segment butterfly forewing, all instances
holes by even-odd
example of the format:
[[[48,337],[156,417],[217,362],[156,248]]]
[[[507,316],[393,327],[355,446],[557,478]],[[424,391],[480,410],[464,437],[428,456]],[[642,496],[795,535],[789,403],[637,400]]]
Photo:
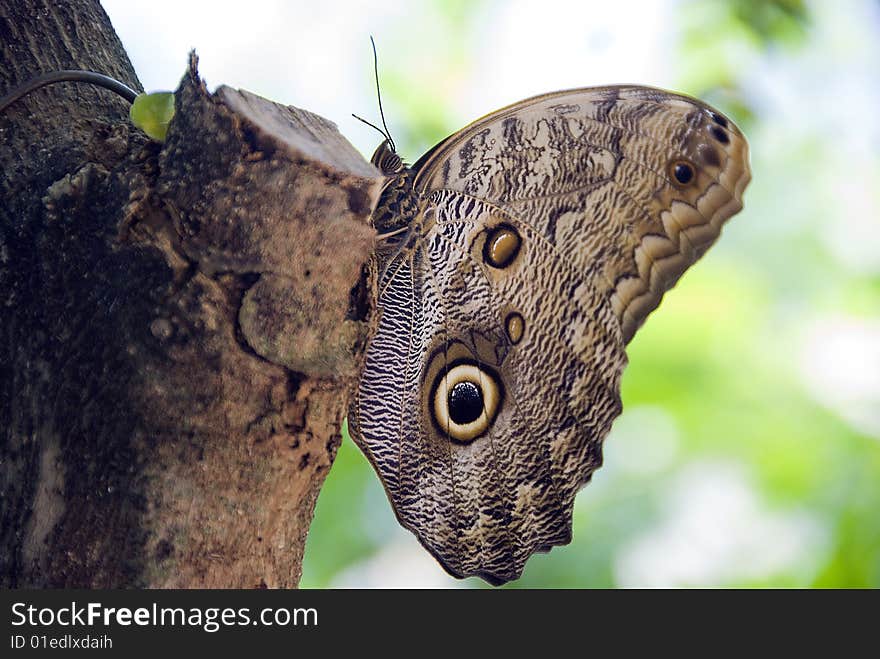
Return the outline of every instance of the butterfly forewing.
[[[431,150],[407,173],[405,197],[380,206],[416,209],[396,247],[378,250],[373,267],[381,276],[375,290],[376,317],[351,418],[352,435],[376,467],[400,521],[456,576],[478,575],[496,584],[519,577],[530,554],[570,541],[574,495],[601,463],[601,443],[621,409],[619,387],[627,342],[681,274],[718,238],[722,223],[742,207],[742,193],[749,179],[747,144],[738,129],[716,111],[693,99],[645,87],[610,87],[554,93],[518,103],[475,122]]]

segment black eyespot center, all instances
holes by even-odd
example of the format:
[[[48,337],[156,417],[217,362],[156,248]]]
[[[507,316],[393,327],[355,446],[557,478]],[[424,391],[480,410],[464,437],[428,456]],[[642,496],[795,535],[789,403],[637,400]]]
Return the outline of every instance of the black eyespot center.
[[[674,164],[673,169],[673,174],[676,180],[682,185],[686,185],[692,181],[694,177],[694,169],[689,163],[680,161]]]
[[[470,423],[478,419],[483,412],[484,405],[482,389],[472,381],[465,380],[457,383],[450,389],[448,396],[448,402],[449,418],[455,423],[461,425]]]
[[[729,137],[725,131],[721,128],[717,126],[712,126],[709,130],[713,137],[721,143],[725,144],[729,143]]]

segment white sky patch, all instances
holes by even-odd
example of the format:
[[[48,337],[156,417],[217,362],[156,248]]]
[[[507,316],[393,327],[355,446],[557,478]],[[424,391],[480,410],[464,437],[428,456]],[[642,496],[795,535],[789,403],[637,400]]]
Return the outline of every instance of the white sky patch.
[[[622,548],[614,565],[616,583],[623,587],[685,587],[733,585],[780,575],[797,575],[802,583],[819,564],[827,542],[826,533],[819,521],[802,510],[772,511],[762,502],[743,471],[736,464],[699,461],[686,466],[666,495],[664,517],[656,527],[649,529]]]
[[[865,157],[851,157],[847,154],[837,154],[836,158],[831,158],[827,181],[828,207],[838,206],[840,210],[833,218],[829,218],[827,230],[820,233],[829,249],[836,259],[858,273],[868,275],[880,272],[880,171],[876,154]],[[877,185],[869,185],[872,177]],[[858,173],[853,177],[854,170]]]
[[[800,366],[804,381],[812,396],[823,405],[834,411],[860,431],[880,440],[880,321],[845,317],[816,319],[807,329],[801,341]]]
[[[533,95],[572,87],[629,82],[670,86],[675,82],[667,54],[674,35],[668,30],[656,30],[657,23],[672,11],[672,0],[638,4],[639,22],[631,22],[631,5],[594,1],[574,3],[557,0],[488,3],[475,37],[467,43],[473,52],[451,53],[442,21],[430,3],[375,3],[362,0],[334,0],[322,3],[251,0],[244,5],[238,0],[149,0],[101,0],[147,91],[175,89],[186,68],[188,50],[195,48],[200,57],[200,72],[211,90],[220,84],[246,89],[276,101],[308,109],[338,123],[340,131],[368,158],[381,139],[377,133],[349,116],[353,112],[378,123],[369,35],[376,36],[381,74],[393,67],[426,88],[440,84],[449,93],[445,101],[460,124],[448,127],[450,133],[486,113]],[[449,59],[460,54],[470,61],[462,80],[433,79],[417,72],[437,69],[430,63]],[[389,125],[394,126],[393,99],[385,98]]]
[[[876,38],[876,26],[880,18],[880,6],[869,0],[844,0],[834,3],[810,2],[812,20],[807,41],[803,46],[794,50],[780,49],[773,51],[757,66],[745,71],[748,87],[759,93],[749,99],[765,106],[761,113],[768,119],[779,118],[787,132],[805,137],[824,137],[834,142],[842,151],[862,155],[872,155],[880,142],[880,127],[877,122],[865,121],[865,109],[880,106],[880,69],[875,65],[880,58],[880,43]]]
[[[603,470],[621,470],[636,476],[647,476],[661,472],[673,465],[677,458],[680,446],[680,432],[672,416],[663,408],[651,406],[637,406],[626,410],[614,424],[611,432],[604,443],[603,450],[605,458]]]
[[[675,84],[675,68],[671,65],[674,36],[671,30],[656,28],[675,13],[675,3],[668,0],[633,4],[624,2],[551,0],[515,0],[490,4],[482,20],[487,29],[483,32],[475,50],[472,76],[459,106],[461,120],[468,122],[494,109],[528,97],[552,91],[579,87],[630,82],[669,88]],[[638,13],[638,20],[633,20],[633,12]]]
[[[467,588],[467,582],[454,579],[447,575],[439,565],[412,535],[404,532],[400,534],[382,548],[377,554],[342,571],[334,579],[330,587],[337,588]]]
[[[880,147],[880,123],[865,120],[865,108],[880,108],[880,42],[876,38],[876,26],[880,20],[880,5],[864,0],[846,0],[836,3],[812,2],[809,10],[815,14],[808,42],[794,53],[781,49],[747,72],[747,85],[751,90],[751,100],[765,121],[761,134],[752,136],[753,155],[756,159],[762,151],[779,165],[780,155],[793,146],[815,144],[818,148],[813,159],[798,170],[810,178],[778,192],[785,204],[803,204],[805,213],[819,212],[821,225],[817,235],[839,262],[859,274],[880,273],[880,161],[876,156]],[[784,173],[775,171],[772,179],[778,184]],[[799,212],[787,212],[786,217],[797,221]],[[766,217],[776,220],[778,213],[765,212]]]
[[[251,0],[244,4],[239,0],[186,1],[172,0],[101,0],[146,90],[175,89],[185,71],[188,53],[194,47],[200,57],[199,70],[211,90],[222,84],[244,89],[281,103],[295,105],[321,115],[338,124],[343,132],[368,158],[380,139],[375,132],[350,117],[351,112],[372,117],[376,107],[369,35],[375,35],[382,56],[384,37],[406,6],[350,0],[327,2],[287,2],[280,0]]]

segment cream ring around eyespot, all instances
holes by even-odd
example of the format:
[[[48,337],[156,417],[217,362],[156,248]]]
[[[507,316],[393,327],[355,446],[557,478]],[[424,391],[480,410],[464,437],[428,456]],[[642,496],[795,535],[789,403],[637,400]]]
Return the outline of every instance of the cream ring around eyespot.
[[[474,364],[458,364],[444,374],[442,373],[431,402],[436,422],[440,428],[445,430],[451,438],[459,442],[469,442],[486,432],[497,411],[501,396],[498,384],[494,378]],[[477,386],[482,396],[483,409],[478,417],[469,423],[456,423],[451,417],[449,407],[450,393],[456,385],[464,382],[469,382]]]

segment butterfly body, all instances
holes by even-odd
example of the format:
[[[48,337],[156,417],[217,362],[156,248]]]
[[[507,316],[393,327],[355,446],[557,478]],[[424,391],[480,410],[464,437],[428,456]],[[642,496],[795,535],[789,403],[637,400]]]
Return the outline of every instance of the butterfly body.
[[[413,190],[414,172],[403,164],[399,157],[390,158],[387,153],[396,156],[386,140],[377,150],[372,159],[373,163],[389,177],[382,189],[378,203],[372,214],[372,223],[380,235],[400,228],[409,226],[415,219],[418,211],[419,201]]]
[[[375,314],[361,379],[348,416],[352,435],[379,473],[400,522],[455,576],[478,575],[494,584],[518,578],[529,555],[570,541],[573,498],[602,461],[601,445],[620,409],[620,378],[626,362],[625,346],[667,289],[718,237],[722,223],[740,208],[742,192],[749,179],[747,145],[740,132],[720,114],[693,99],[645,87],[621,86],[559,92],[523,101],[478,120],[441,143],[408,168],[385,142],[372,160],[389,177],[372,218],[381,239],[372,263]]]

